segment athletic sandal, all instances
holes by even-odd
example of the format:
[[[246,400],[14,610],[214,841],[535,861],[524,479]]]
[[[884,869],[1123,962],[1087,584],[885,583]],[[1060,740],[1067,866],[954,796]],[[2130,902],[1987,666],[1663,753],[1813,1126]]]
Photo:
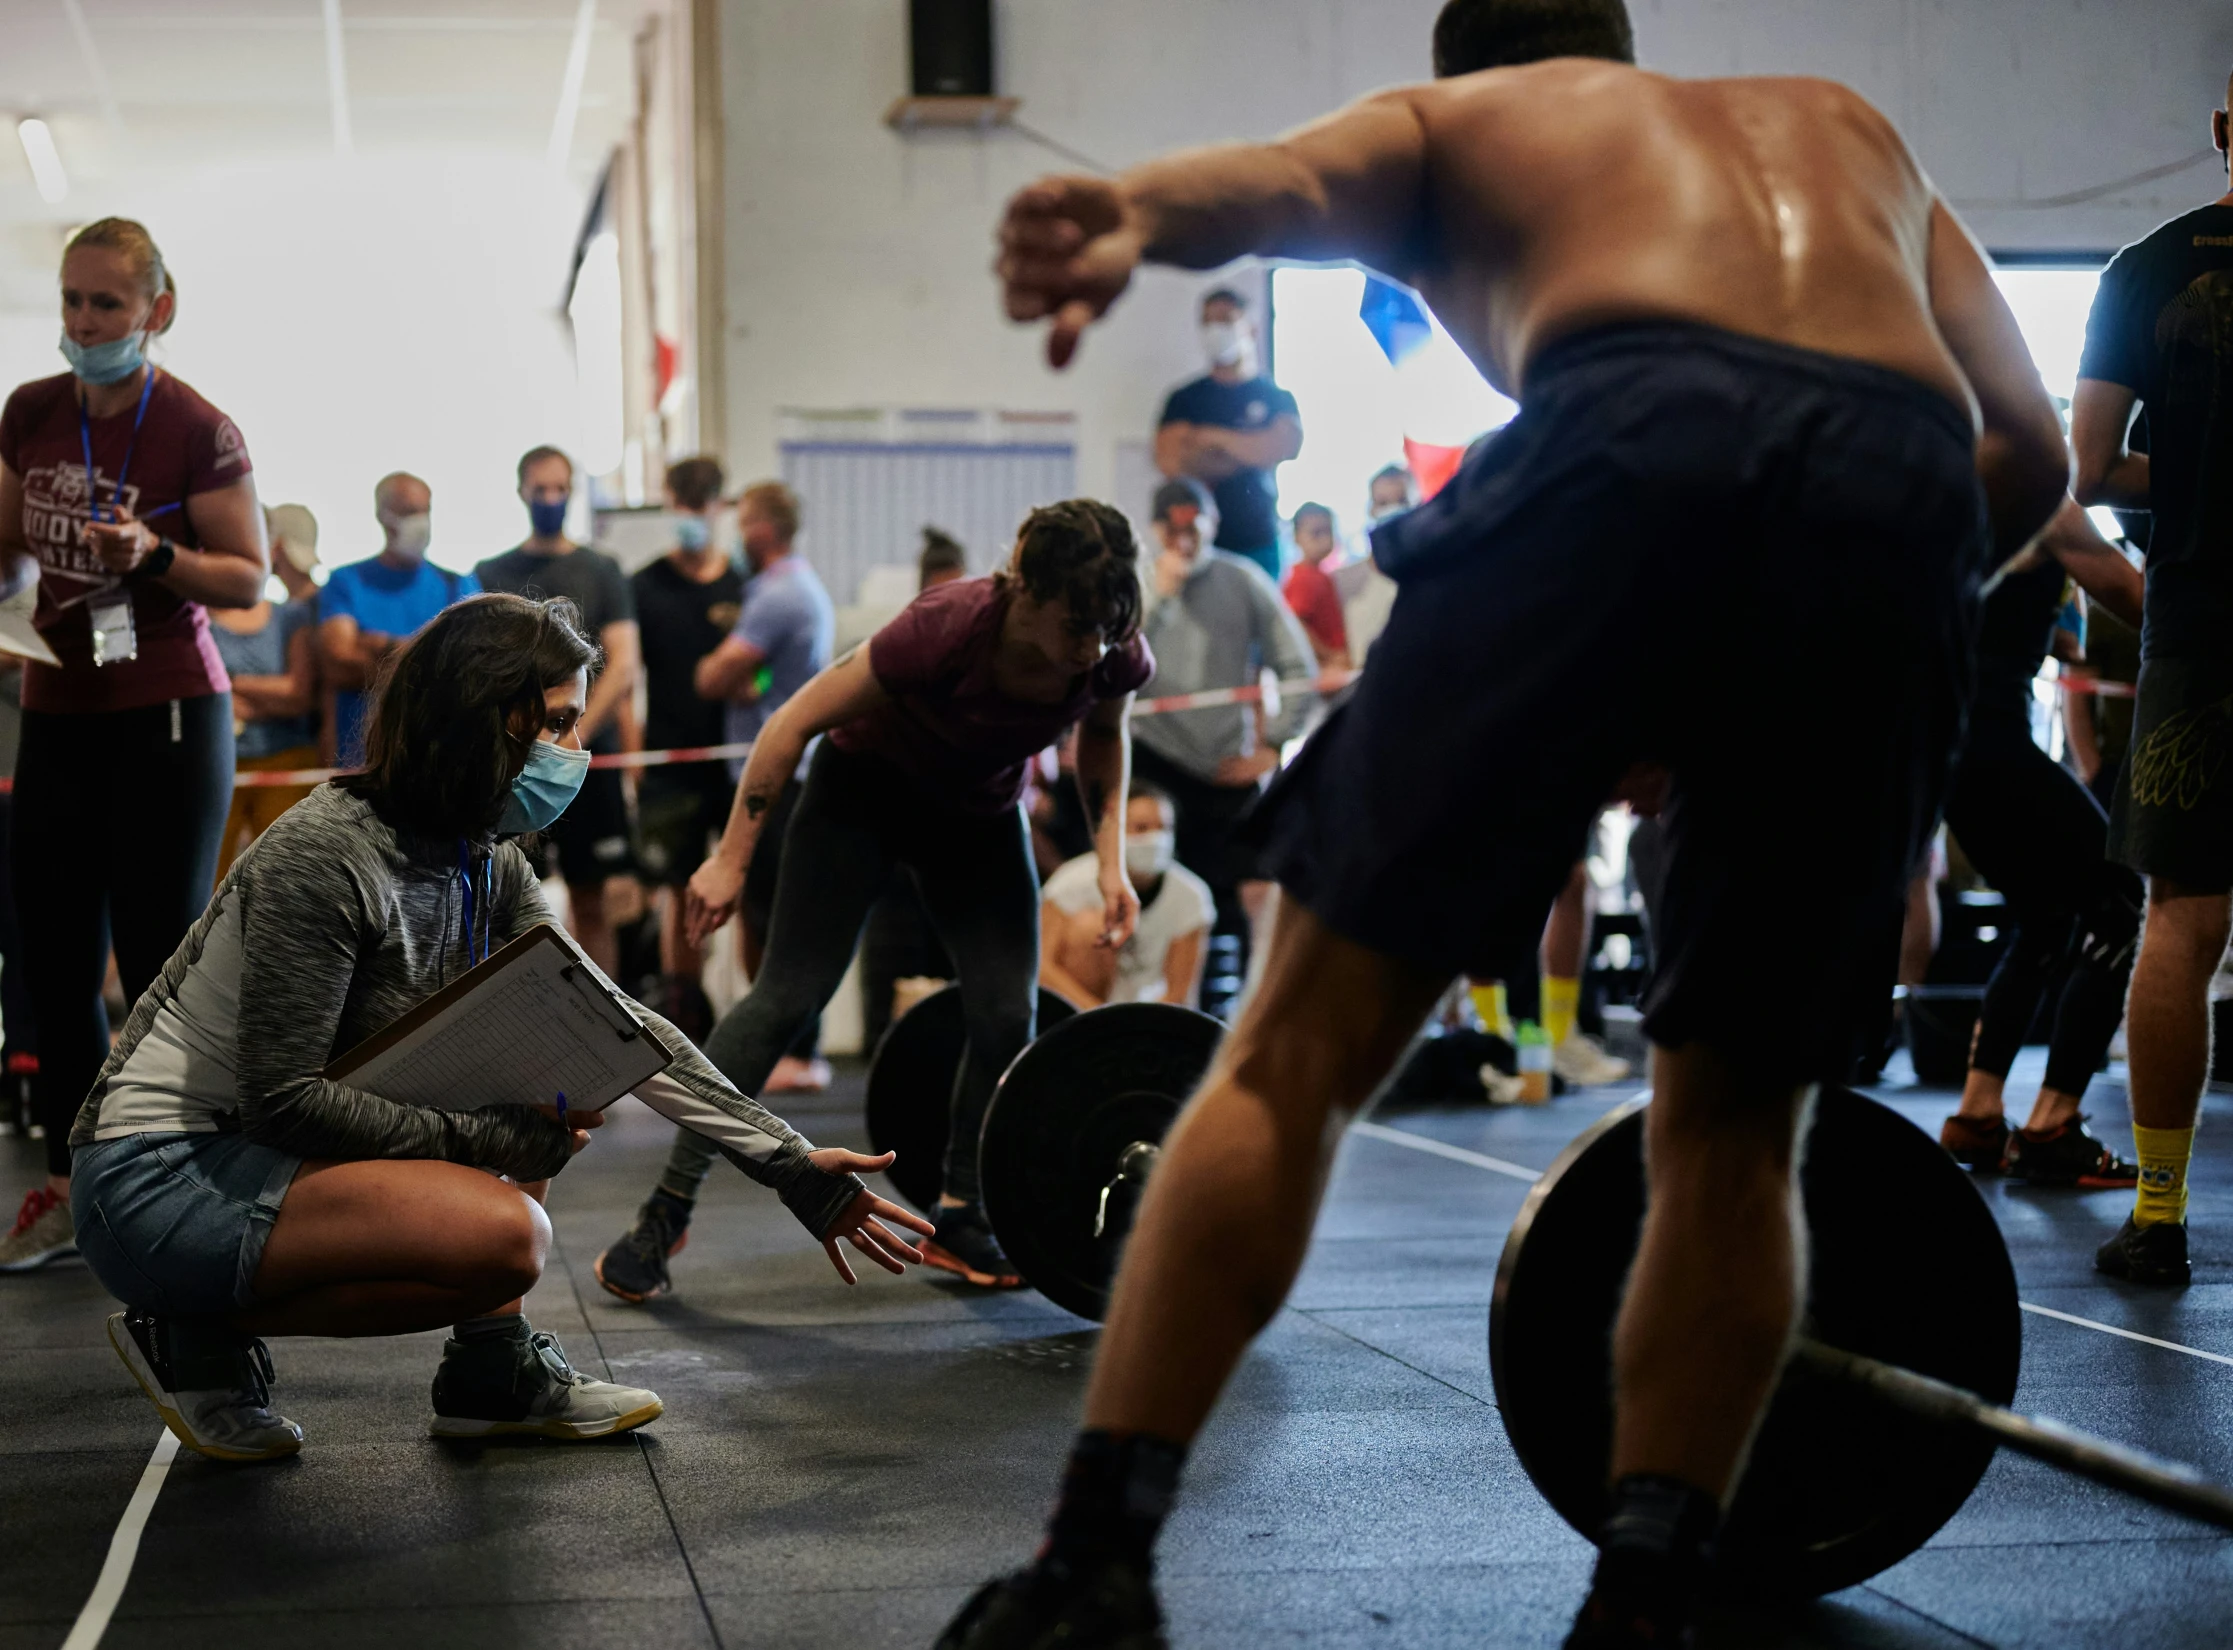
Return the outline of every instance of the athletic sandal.
[[[990,1288],[1018,1288],[1025,1281],[1006,1255],[978,1205],[939,1207],[935,1217],[935,1236],[921,1242],[925,1265],[958,1275],[973,1285]]]
[[[523,1319],[520,1334],[446,1340],[443,1360],[431,1386],[435,1416],[429,1428],[433,1436],[460,1438],[523,1435],[566,1441],[587,1440],[632,1430],[660,1417],[664,1404],[654,1392],[595,1380],[574,1370],[554,1334],[528,1329]]]
[[[78,1253],[69,1203],[41,1184],[26,1195],[11,1231],[0,1242],[0,1273],[27,1272]]]
[[[2129,1216],[2120,1231],[2096,1250],[2095,1267],[2097,1271],[2139,1284],[2184,1286],[2191,1283],[2186,1223],[2166,1221],[2140,1226]]]
[[[207,1458],[236,1462],[267,1460],[298,1453],[304,1440],[300,1427],[268,1407],[273,1368],[265,1343],[211,1319],[172,1319],[134,1309],[107,1318],[110,1343],[180,1443]]]
[[[2011,1132],[2004,1116],[1986,1120],[1972,1118],[1958,1112],[1945,1119],[1940,1132],[1940,1143],[1959,1164],[1977,1173],[2000,1173],[2005,1166]]]
[[[598,1256],[592,1267],[597,1281],[610,1294],[632,1304],[641,1304],[672,1289],[667,1260],[686,1246],[691,1207],[663,1191],[656,1191],[639,1210],[636,1225]]]
[[[2026,1128],[2010,1134],[2004,1172],[2031,1185],[2088,1189],[2134,1188],[2138,1183],[2138,1165],[2120,1158],[2085,1128],[2085,1114],[2079,1114],[2058,1128],[2041,1134]]]
[[[987,1583],[973,1595],[935,1643],[934,1650],[1148,1650],[1167,1650],[1160,1612],[1146,1568],[1113,1560],[1081,1573],[1058,1561],[1046,1561],[1014,1575]]]

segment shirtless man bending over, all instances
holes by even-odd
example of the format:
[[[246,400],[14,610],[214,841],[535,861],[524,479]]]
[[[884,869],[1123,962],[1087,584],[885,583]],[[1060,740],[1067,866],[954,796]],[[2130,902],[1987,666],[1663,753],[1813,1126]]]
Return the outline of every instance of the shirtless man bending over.
[[[1617,1329],[1612,1512],[1571,1646],[1676,1645],[1724,1503],[1786,1353],[1804,1277],[1793,1167],[1816,1084],[1841,1077],[1892,975],[1906,882],[1939,812],[1967,690],[1980,575],[2031,540],[2064,496],[2068,461],[2057,417],[1982,258],[1882,114],[1841,86],[1798,79],[1676,81],[1636,70],[1620,0],[1452,0],[1435,27],[1436,84],[1379,93],[1276,142],[1192,151],[1105,180],[1047,179],[1010,202],[998,266],[1014,320],[1050,320],[1049,359],[1060,367],[1143,261],[1208,269],[1245,254],[1358,261],[1417,287],[1477,365],[1524,409],[1433,500],[1377,531],[1374,557],[1400,587],[1375,664],[1268,796],[1260,829],[1283,899],[1261,987],[1167,1142],[1127,1252],[1049,1539],[1030,1568],[977,1594],[942,1642],[963,1646],[1160,1646],[1149,1554],[1187,1448],[1251,1337],[1277,1310],[1301,1261],[1339,1127],[1372,1092],[1450,979],[1531,947],[1599,805],[1639,760],[1672,770],[1664,958],[1651,994],[1650,1210]],[[1832,937],[1807,967],[1761,972],[1761,884],[1809,887]],[[1807,830],[1761,832],[1770,810],[1797,812]],[[1513,808],[1506,776],[1523,776],[1530,806]]]

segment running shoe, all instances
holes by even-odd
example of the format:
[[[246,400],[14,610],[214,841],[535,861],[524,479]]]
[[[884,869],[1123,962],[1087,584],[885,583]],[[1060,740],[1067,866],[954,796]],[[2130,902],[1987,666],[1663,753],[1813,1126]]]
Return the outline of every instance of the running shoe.
[[[2096,1250],[2096,1270],[2134,1283],[2183,1286],[2191,1283],[2186,1223],[2169,1221],[2140,1226],[2129,1216],[2120,1231]]]
[[[1607,1054],[1601,1044],[1586,1034],[1576,1030],[1552,1051],[1552,1071],[1571,1088],[1584,1088],[1618,1083],[1628,1077],[1633,1069],[1631,1062]]]
[[[435,1416],[429,1429],[434,1436],[456,1438],[525,1435],[567,1441],[592,1439],[634,1429],[660,1417],[664,1404],[654,1392],[596,1380],[574,1370],[554,1334],[529,1329],[523,1319],[519,1335],[446,1340],[443,1359],[431,1387]]]
[[[1940,1143],[1959,1164],[1978,1173],[2000,1173],[2006,1165],[2011,1131],[2003,1115],[1988,1119],[1973,1118],[1957,1112],[1946,1119],[1941,1127]]]
[[[176,1320],[133,1309],[108,1317],[109,1342],[181,1444],[208,1458],[237,1462],[268,1460],[299,1452],[304,1437],[299,1426],[269,1408],[273,1368],[265,1343],[209,1319]]]
[[[599,1283],[609,1293],[631,1304],[641,1304],[672,1289],[667,1261],[686,1245],[691,1206],[663,1191],[657,1190],[639,1210],[636,1224],[597,1258],[592,1269]]]
[[[939,1208],[935,1217],[935,1235],[920,1244],[926,1265],[955,1274],[972,1284],[989,1288],[1015,1288],[1023,1286],[1024,1279],[1001,1247],[980,1207],[973,1204]]]
[[[11,1232],[0,1240],[0,1273],[27,1272],[78,1253],[69,1203],[42,1184],[26,1194]]]
[[[1046,1560],[1024,1571],[986,1584],[971,1597],[934,1645],[934,1650],[1167,1650],[1159,1608],[1146,1567],[1112,1560],[1081,1572],[1058,1560]]]
[[[833,1071],[828,1061],[818,1056],[808,1060],[786,1054],[779,1060],[762,1087],[761,1094],[817,1094],[827,1091],[833,1079]]]
[[[2118,1157],[2084,1126],[2086,1119],[2081,1113],[2056,1129],[2040,1135],[2027,1128],[2013,1132],[2008,1138],[2005,1172],[2032,1185],[2089,1189],[2134,1188],[2138,1183],[2138,1165]]]

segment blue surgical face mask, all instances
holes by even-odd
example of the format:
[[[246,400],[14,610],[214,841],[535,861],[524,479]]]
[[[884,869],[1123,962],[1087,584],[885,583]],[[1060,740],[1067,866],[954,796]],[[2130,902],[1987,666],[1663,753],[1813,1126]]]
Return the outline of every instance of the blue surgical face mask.
[[[554,823],[580,791],[590,767],[590,753],[583,749],[568,749],[550,741],[538,740],[531,748],[526,762],[514,782],[497,830],[502,834],[544,830]]]
[[[144,332],[133,332],[115,340],[93,345],[81,345],[64,333],[60,340],[60,349],[74,374],[85,382],[98,386],[116,383],[136,372],[144,363],[146,336]]]
[[[541,539],[559,536],[563,530],[568,508],[568,500],[558,500],[549,502],[531,501],[528,506],[533,534]]]
[[[701,516],[676,512],[669,517],[675,544],[685,552],[699,552],[707,547],[711,538],[710,524]]]

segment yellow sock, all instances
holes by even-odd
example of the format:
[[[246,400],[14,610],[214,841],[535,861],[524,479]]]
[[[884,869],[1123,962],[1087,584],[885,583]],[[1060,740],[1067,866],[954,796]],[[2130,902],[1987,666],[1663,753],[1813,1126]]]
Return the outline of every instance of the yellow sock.
[[[2155,1129],[2134,1125],[2133,1130],[2139,1165],[2139,1182],[2133,1220],[2138,1226],[2185,1221],[2188,1199],[2187,1174],[2195,1133],[2194,1129]]]
[[[1509,1015],[1506,987],[1502,982],[1473,986],[1470,990],[1471,1000],[1486,1030],[1509,1043],[1516,1041],[1516,1029]]]
[[[1555,1048],[1563,1044],[1576,1028],[1581,984],[1579,978],[1560,978],[1546,974],[1541,981],[1543,1026],[1550,1045]]]

